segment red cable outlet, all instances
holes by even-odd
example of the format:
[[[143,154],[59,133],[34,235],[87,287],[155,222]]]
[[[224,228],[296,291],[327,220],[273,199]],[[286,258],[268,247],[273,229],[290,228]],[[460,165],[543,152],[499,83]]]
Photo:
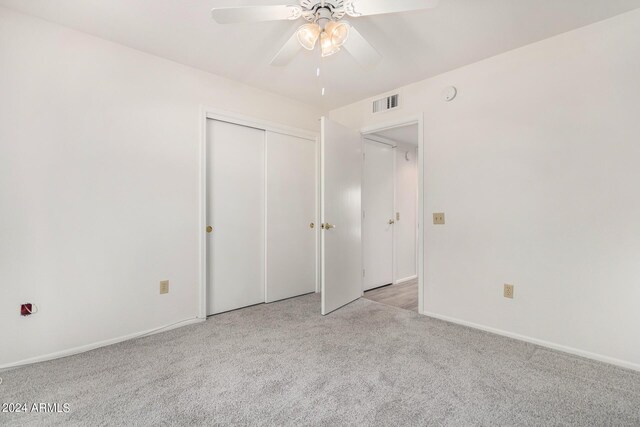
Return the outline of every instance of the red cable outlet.
[[[28,316],[32,314],[32,304],[30,303],[25,303],[27,304],[22,304],[21,307],[20,312],[21,316]]]

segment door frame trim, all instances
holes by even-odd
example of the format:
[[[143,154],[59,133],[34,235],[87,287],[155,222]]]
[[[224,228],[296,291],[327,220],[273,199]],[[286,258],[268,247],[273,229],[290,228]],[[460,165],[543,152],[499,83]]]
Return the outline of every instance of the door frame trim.
[[[207,120],[211,119],[262,130],[296,137],[312,141],[318,146],[319,134],[305,130],[251,117],[237,113],[201,105],[199,115],[200,130],[199,143],[199,152],[198,197],[199,201],[198,212],[199,217],[198,240],[198,286],[197,301],[198,313],[197,318],[206,319],[207,315],[207,235],[206,231],[207,207]],[[319,173],[316,166],[316,192],[318,187]],[[266,269],[267,250],[265,243],[265,271]],[[318,271],[317,256],[316,257],[316,272]],[[316,243],[318,240],[318,233],[316,228]],[[319,199],[316,195],[316,206]],[[265,287],[266,285],[266,270],[265,272]],[[318,284],[316,280],[316,289],[318,289]],[[265,205],[267,195],[265,193]]]
[[[369,134],[414,124],[418,125],[418,222],[417,226],[418,234],[418,257],[417,261],[418,291],[418,312],[425,316],[424,303],[425,277],[424,270],[424,247],[426,227],[424,213],[425,202],[424,185],[424,172],[425,168],[424,145],[424,116],[421,112],[420,114],[407,116],[395,120],[367,126],[361,128],[360,132],[363,136]]]

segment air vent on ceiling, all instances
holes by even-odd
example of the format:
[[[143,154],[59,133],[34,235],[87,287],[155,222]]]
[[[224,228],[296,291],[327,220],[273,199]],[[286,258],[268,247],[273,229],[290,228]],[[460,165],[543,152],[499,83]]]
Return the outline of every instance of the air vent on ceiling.
[[[373,101],[373,111],[372,109],[373,114],[394,109],[399,107],[399,94],[395,94],[390,96]]]

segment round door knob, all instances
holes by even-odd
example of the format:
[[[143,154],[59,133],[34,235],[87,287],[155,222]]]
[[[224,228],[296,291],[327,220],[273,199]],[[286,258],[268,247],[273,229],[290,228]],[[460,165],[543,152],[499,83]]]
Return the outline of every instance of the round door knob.
[[[324,223],[323,225],[322,223],[322,228],[326,230],[332,229],[336,226],[329,223]]]
[[[391,225],[395,224],[395,220],[391,219],[388,221],[389,226],[390,225]]]
[[[312,230],[315,226],[315,223],[311,222],[309,225],[309,226]]]
[[[211,226],[207,226],[206,228],[206,232],[209,233],[211,233],[213,231],[213,227]]]

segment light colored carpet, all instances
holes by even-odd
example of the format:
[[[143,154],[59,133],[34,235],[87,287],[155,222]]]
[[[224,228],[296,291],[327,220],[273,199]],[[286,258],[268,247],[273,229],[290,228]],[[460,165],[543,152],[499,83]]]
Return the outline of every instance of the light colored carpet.
[[[587,426],[640,425],[640,374],[429,318],[408,311],[361,299],[326,317],[319,316],[319,295],[310,295],[273,304],[256,306],[210,318],[207,322],[107,347],[83,354],[1,373],[0,402],[68,402],[72,411],[67,414],[0,414],[0,425],[27,424],[102,425],[200,424],[273,425],[486,425],[582,425]]]

